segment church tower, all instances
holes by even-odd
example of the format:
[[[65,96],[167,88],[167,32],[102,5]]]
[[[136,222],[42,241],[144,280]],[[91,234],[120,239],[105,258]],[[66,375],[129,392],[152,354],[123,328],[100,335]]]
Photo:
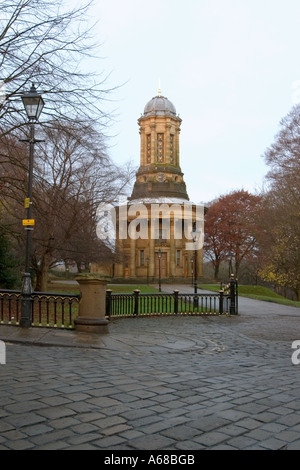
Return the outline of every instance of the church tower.
[[[186,186],[183,179],[183,174],[180,167],[180,155],[179,142],[181,119],[177,116],[175,106],[167,98],[162,96],[159,91],[159,95],[151,99],[146,105],[144,109],[144,113],[138,121],[141,139],[140,164],[131,198],[133,200],[143,198],[179,198],[185,200],[189,200],[186,190]]]
[[[177,114],[174,104],[159,92],[158,96],[151,99],[144,108],[144,112],[138,120],[140,136],[140,164],[131,196],[127,204],[116,209],[116,250],[119,256],[119,261],[114,267],[113,277],[116,282],[126,280],[134,282],[156,282],[161,279],[165,282],[180,281],[191,282],[191,278],[197,273],[196,277],[201,277],[203,260],[202,245],[197,243],[197,249],[192,242],[193,234],[202,232],[203,220],[203,208],[190,202],[180,165],[180,128],[182,121]]]

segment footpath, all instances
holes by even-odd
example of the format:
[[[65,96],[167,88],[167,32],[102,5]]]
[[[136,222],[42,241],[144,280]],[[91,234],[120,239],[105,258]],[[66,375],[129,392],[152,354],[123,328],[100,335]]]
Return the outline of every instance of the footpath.
[[[181,316],[117,319],[110,321],[109,334],[100,336],[68,330],[32,328],[26,331],[18,327],[0,325],[0,338],[6,345],[6,364],[0,364],[0,450],[47,449],[125,451],[145,450],[194,452],[199,450],[257,450],[300,450],[300,367],[297,363],[297,349],[291,349],[294,341],[300,340],[300,309],[239,297],[239,316],[205,317]],[[186,287],[172,285],[172,289],[186,290]]]

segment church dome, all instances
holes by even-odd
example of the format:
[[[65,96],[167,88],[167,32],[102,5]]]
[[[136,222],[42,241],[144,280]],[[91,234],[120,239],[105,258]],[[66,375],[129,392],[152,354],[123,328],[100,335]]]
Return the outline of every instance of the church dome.
[[[153,114],[158,115],[167,115],[172,114],[170,115],[176,116],[176,109],[172,102],[170,101],[165,97],[159,95],[151,99],[146,105],[144,109],[144,116],[148,116]]]

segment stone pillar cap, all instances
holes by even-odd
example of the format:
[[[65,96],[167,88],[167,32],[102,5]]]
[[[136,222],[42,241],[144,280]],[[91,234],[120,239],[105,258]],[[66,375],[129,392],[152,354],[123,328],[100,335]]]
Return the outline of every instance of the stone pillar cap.
[[[98,282],[107,283],[111,281],[111,276],[105,275],[100,273],[96,273],[90,274],[81,274],[76,276],[75,280],[80,283],[80,282],[85,283],[83,282],[88,282],[92,283],[93,282],[97,283]]]

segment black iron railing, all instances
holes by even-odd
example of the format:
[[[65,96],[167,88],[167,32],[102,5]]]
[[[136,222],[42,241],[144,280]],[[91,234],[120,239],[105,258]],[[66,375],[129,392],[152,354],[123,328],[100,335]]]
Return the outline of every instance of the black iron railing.
[[[215,293],[203,294],[205,293],[189,294],[181,293],[177,290],[172,293],[142,294],[136,289],[133,293],[113,294],[111,290],[107,290],[106,305],[106,314],[108,317],[125,316],[159,315],[166,314],[210,315],[238,314],[237,291],[237,284],[234,292],[224,293],[224,291],[214,294]]]
[[[80,295],[70,294],[51,293],[41,292],[33,292],[31,296],[32,308],[32,326],[45,326],[49,327],[74,328],[74,319],[78,316]],[[7,290],[0,290],[0,324],[14,324],[18,325],[21,317],[21,308],[22,296],[21,291]]]
[[[118,317],[152,315],[217,315],[228,314],[233,315],[238,314],[238,286],[236,281],[232,280],[227,292],[221,291],[217,293],[181,293],[177,290],[171,293],[142,294],[137,289],[133,293],[113,294],[111,290],[107,290],[106,297],[106,317]],[[38,326],[68,328],[74,328],[74,321],[79,313],[79,307],[80,295],[40,292],[32,292],[31,299],[32,326]],[[21,316],[21,308],[22,296],[21,291],[7,290],[0,290],[0,324],[19,324]]]

